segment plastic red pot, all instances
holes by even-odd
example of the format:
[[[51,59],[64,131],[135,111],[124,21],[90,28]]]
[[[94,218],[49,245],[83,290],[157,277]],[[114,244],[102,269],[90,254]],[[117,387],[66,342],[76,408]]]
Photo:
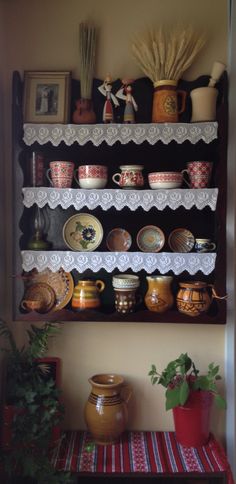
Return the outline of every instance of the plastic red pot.
[[[193,447],[202,446],[206,444],[209,438],[210,430],[210,416],[213,400],[213,396],[210,392],[204,391],[192,391],[185,406],[178,406],[173,409],[173,413],[176,437],[177,441],[182,445],[188,447]]]

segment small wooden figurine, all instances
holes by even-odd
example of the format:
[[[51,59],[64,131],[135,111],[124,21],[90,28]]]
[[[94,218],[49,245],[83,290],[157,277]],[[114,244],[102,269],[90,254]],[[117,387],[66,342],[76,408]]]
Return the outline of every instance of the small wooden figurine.
[[[133,83],[133,79],[123,79],[122,82],[122,86],[118,91],[116,94],[117,97],[121,99],[125,100],[126,103],[124,113],[124,117],[123,122],[126,123],[135,123],[135,115],[134,111],[137,111],[138,109],[137,103],[135,101],[132,95],[132,88],[131,84]]]
[[[105,97],[106,95],[106,100],[104,104],[103,113],[103,122],[106,123],[113,123],[114,119],[113,104],[117,107],[119,106],[119,103],[115,95],[113,95],[111,91],[112,89],[112,85],[110,76],[107,76],[102,85],[98,87],[98,89]]]

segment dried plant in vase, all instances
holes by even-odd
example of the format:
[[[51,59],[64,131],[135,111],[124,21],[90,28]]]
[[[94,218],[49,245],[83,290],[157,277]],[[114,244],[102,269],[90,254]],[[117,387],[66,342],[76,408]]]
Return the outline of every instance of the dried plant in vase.
[[[79,50],[80,72],[80,98],[76,102],[76,109],[73,114],[73,122],[77,124],[91,124],[96,122],[96,117],[92,105],[92,90],[94,70],[95,66],[96,48],[97,33],[96,29],[93,25],[86,23],[81,23],[79,26]]]
[[[152,122],[178,122],[178,116],[185,108],[185,101],[186,93],[182,91],[177,91],[177,85],[179,80],[183,74],[192,64],[205,42],[205,37],[202,33],[198,35],[191,26],[184,28],[173,28],[164,32],[162,28],[156,31],[147,31],[144,36],[134,41],[132,45],[132,52],[139,66],[146,76],[150,78],[154,86]],[[178,95],[182,96],[181,108],[178,111]]]

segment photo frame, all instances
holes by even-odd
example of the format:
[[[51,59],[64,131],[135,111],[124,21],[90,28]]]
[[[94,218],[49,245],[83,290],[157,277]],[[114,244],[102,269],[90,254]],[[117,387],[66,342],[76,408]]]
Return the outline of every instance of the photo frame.
[[[24,73],[23,113],[24,121],[26,123],[60,123],[65,124],[69,122],[70,108],[71,71],[26,71]]]

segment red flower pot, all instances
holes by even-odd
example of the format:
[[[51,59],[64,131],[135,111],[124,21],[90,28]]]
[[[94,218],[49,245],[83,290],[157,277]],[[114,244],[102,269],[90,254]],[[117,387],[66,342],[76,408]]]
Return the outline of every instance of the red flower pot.
[[[205,391],[192,391],[189,396],[187,403],[183,406],[178,406],[173,409],[173,413],[176,436],[177,441],[182,445],[188,447],[195,447],[205,445],[209,439],[210,429],[210,413],[213,401],[213,397],[212,393]]]

